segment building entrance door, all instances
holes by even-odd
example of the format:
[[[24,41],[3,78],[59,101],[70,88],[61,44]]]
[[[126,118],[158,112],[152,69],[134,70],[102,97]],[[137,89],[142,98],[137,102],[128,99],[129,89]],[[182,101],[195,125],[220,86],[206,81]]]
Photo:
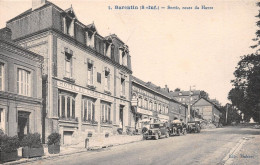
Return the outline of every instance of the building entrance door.
[[[19,139],[22,140],[25,135],[29,133],[29,117],[30,113],[29,112],[19,111],[18,114],[18,129],[17,131]]]
[[[124,125],[123,121],[124,123],[123,118],[123,111],[124,107],[122,106],[120,106],[120,109],[119,116],[120,114],[119,118],[120,122],[120,126],[123,130],[123,123]]]

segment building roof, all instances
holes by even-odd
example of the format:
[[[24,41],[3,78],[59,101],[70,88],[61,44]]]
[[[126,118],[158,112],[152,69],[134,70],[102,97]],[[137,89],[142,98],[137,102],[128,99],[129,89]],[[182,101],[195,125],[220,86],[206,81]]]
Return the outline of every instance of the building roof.
[[[190,91],[179,91],[175,92],[171,91],[170,94],[172,97],[185,96],[189,96],[190,93]],[[202,91],[198,90],[193,90],[195,91],[191,91],[191,96],[192,94],[193,96],[196,95],[200,95],[200,92]]]
[[[20,18],[21,18],[29,14],[33,11],[31,7],[30,9],[29,9],[24,12],[13,18],[6,22],[8,23]],[[37,10],[44,8],[48,6],[53,5],[60,9],[61,10],[63,10],[59,8],[59,7],[48,1],[46,1],[46,3],[42,6],[36,9]]]
[[[17,50],[19,50],[14,52],[14,53],[19,54],[22,56],[24,56],[24,57],[32,59],[41,63],[43,63],[44,57],[40,55],[30,51],[22,47],[11,41],[9,41],[5,39],[0,38],[0,43],[3,43],[1,44],[0,44],[1,47],[2,45],[2,44],[6,44],[9,48],[9,46]]]
[[[203,99],[213,105],[216,109],[220,111],[220,108],[215,104],[209,100],[205,98],[201,97],[201,98],[194,102],[192,105],[195,105],[199,100]]]
[[[132,82],[135,82],[142,85],[143,86],[144,86],[149,89],[158,93],[165,97],[168,97],[166,98],[170,99],[176,103],[180,104],[184,106],[185,106],[185,105],[181,103],[176,100],[172,99],[170,95],[165,89],[166,88],[161,88],[161,87],[156,85],[151,82],[145,82],[142,80],[134,76],[132,76]]]

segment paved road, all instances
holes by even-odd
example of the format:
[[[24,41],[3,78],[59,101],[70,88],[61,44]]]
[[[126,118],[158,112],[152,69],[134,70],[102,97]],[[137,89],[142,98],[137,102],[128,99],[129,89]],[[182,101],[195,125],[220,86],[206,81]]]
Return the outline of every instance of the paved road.
[[[242,137],[251,137],[256,135],[260,136],[260,130],[255,129],[227,127],[228,128],[221,128],[203,131],[199,134],[189,134],[185,136],[172,137],[164,139],[154,140],[148,140],[101,150],[70,155],[51,159],[52,160],[43,160],[30,163],[31,164],[53,164],[57,165],[72,164],[89,164],[94,165],[98,164],[113,165],[120,165],[149,164],[172,165],[191,165],[189,164],[210,165],[221,164],[221,162],[229,152],[238,142]]]

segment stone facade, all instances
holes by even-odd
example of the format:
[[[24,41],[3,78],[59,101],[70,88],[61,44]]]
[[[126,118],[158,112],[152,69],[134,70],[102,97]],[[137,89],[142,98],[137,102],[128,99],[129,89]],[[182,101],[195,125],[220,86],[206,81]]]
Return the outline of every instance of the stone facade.
[[[122,128],[125,132],[127,127],[134,127],[133,117],[130,110],[130,96],[131,59],[128,48],[115,34],[105,37],[99,35],[94,24],[88,25],[82,24],[77,18],[72,7],[64,11],[50,2],[44,2],[39,8],[31,9],[7,22],[7,26],[13,31],[12,39],[25,48],[41,55],[44,57],[43,76],[43,108],[44,122],[43,138],[46,142],[46,137],[53,132],[59,132],[62,136],[62,144],[71,144],[84,140],[88,133],[116,133],[117,129]]]
[[[36,133],[34,132],[42,133],[42,80],[41,73],[42,69],[43,57],[38,55],[19,46],[10,41],[11,29],[5,28],[0,30],[0,98],[0,129],[2,129],[4,133],[10,136],[18,135],[21,140],[25,134],[31,133]]]
[[[186,117],[187,107],[171,98],[169,94],[169,90],[166,86],[166,88],[162,88],[153,84],[150,82],[145,82],[133,76],[132,79],[132,86],[131,99],[133,104],[132,105],[132,110],[135,117],[136,125],[136,129],[141,129],[144,125],[144,123],[148,121],[149,123],[160,122],[170,122],[174,120],[174,118],[182,119],[185,123],[186,121]]]

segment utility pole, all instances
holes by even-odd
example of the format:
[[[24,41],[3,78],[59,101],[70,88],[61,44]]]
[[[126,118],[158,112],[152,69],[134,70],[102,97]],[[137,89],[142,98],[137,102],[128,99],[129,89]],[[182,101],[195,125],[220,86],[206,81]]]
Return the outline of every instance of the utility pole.
[[[191,87],[190,85],[189,96],[188,109],[188,121],[192,120],[191,119],[190,113],[191,114],[190,112],[191,108],[190,102],[191,94]]]
[[[228,111],[228,105],[227,103],[226,112],[226,125],[227,123]]]

